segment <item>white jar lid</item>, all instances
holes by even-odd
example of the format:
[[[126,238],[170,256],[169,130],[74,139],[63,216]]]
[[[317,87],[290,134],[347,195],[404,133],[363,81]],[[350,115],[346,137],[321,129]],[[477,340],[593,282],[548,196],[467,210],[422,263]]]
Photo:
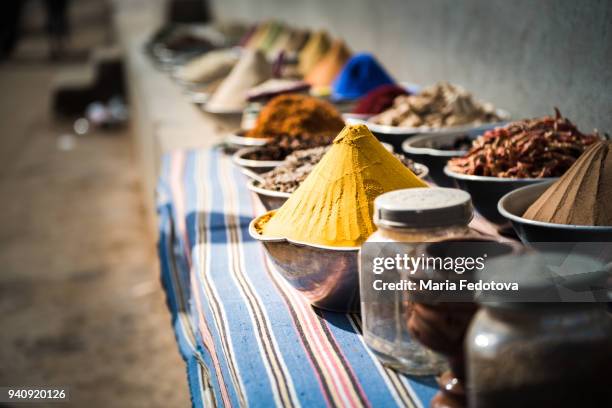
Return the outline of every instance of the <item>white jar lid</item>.
[[[467,225],[473,217],[473,209],[470,195],[466,192],[458,189],[433,187],[435,188],[413,188],[393,191],[381,195],[374,200],[374,220],[377,225],[381,226],[419,228],[441,227],[455,225]]]

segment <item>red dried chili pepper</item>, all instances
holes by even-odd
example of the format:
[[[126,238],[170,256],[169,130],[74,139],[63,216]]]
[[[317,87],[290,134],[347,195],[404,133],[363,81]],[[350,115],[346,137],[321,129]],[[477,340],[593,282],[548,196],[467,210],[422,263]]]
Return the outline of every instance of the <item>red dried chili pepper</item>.
[[[472,148],[465,156],[452,159],[448,162],[449,168],[453,171],[464,174],[475,175],[514,178],[529,178],[556,177],[560,176],[568,169],[587,147],[602,137],[596,132],[589,134],[582,134],[572,122],[562,116],[559,110],[555,107],[555,117],[549,116],[510,123],[504,127],[491,130],[486,132],[475,141]]]

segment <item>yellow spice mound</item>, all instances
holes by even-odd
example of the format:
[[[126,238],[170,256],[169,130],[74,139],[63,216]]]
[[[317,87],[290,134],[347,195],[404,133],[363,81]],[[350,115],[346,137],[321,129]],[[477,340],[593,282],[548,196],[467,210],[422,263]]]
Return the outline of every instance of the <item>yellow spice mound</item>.
[[[375,230],[372,218],[374,199],[379,195],[386,192],[399,189],[428,186],[385,149],[364,124],[345,127],[335,139],[333,145],[300,186],[287,201],[262,227],[264,236],[282,237],[301,242],[329,246],[352,247],[361,245]]]

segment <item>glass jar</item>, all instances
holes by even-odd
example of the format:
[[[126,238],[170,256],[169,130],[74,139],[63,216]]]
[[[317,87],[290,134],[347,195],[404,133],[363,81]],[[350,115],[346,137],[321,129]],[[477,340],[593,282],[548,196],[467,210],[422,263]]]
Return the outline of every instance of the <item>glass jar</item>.
[[[417,256],[416,252],[422,243],[431,242],[470,235],[469,223],[474,215],[469,194],[461,190],[448,188],[413,188],[390,192],[377,197],[374,203],[374,221],[378,229],[367,241],[365,245],[371,244],[402,243],[402,249],[409,255]],[[391,294],[387,291],[376,291],[373,287],[373,274],[367,272],[360,265],[361,316],[362,314],[364,341],[384,364],[405,373],[415,375],[428,375],[440,373],[446,368],[445,358],[427,349],[410,336],[408,323],[412,309],[412,304],[406,291],[395,291]],[[390,271],[397,275],[392,278],[398,280],[408,280],[408,271]]]
[[[599,260],[576,252],[554,251],[527,252],[518,257],[500,258],[488,264],[494,279],[508,281],[509,275],[519,288],[518,292],[492,292],[478,299],[482,306],[474,318],[466,337],[468,399],[470,407],[578,407],[612,407],[612,384],[609,371],[612,366],[612,318],[607,311],[605,302],[575,303],[571,299],[596,299],[595,294],[609,286],[610,267]]]
[[[603,303],[512,303],[504,305],[484,305],[476,315],[466,338],[468,365],[468,399],[470,407],[573,407],[584,406],[595,407],[612,406],[612,389],[609,370],[612,366],[612,320]]]

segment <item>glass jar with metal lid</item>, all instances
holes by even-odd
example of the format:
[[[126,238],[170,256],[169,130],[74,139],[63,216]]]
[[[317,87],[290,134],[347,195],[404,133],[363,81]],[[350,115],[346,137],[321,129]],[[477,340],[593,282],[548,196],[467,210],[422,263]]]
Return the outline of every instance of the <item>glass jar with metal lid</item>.
[[[413,188],[390,192],[377,197],[374,203],[374,221],[378,229],[367,241],[362,248],[360,271],[361,308],[365,342],[383,363],[405,373],[416,375],[427,375],[439,373],[445,369],[446,363],[442,357],[427,349],[410,336],[407,323],[412,309],[412,304],[405,291],[376,290],[374,281],[379,277],[365,269],[363,263],[368,251],[379,251],[396,243],[401,243],[402,251],[410,256],[412,251],[417,251],[420,244],[470,235],[469,223],[474,215],[470,195],[462,190],[447,188]],[[405,270],[390,270],[385,272],[392,280],[403,281],[409,279]]]

